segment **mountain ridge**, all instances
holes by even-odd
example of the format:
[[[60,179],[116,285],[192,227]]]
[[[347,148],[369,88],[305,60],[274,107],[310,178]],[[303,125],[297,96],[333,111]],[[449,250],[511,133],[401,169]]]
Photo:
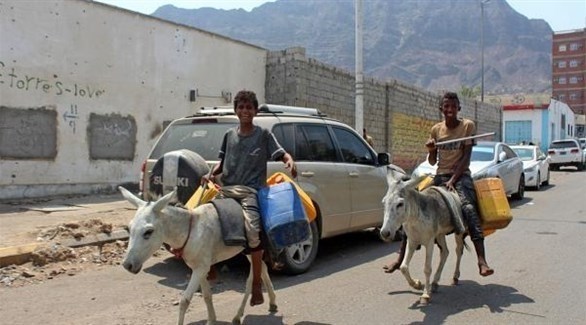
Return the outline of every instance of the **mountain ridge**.
[[[455,89],[481,87],[481,46],[480,37],[481,11],[479,2],[452,0],[443,1],[381,0],[363,1],[363,62],[365,76],[384,80],[395,79],[430,90]],[[350,71],[354,71],[355,44],[354,1],[286,0],[265,3],[249,12],[242,9],[222,10],[210,8],[184,9],[168,5],[158,8],[152,16],[205,30],[272,50],[279,50],[296,46],[306,47],[307,56]],[[551,91],[551,50],[552,30],[545,20],[527,18],[517,12],[504,0],[493,0],[484,6],[484,81],[486,94],[535,93]]]

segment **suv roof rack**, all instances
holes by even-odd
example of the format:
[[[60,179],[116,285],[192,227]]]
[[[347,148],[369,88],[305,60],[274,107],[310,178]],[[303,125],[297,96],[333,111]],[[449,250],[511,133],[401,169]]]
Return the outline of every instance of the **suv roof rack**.
[[[215,106],[211,107],[200,107],[199,111],[196,112],[195,115],[226,115],[234,115],[235,113],[233,107],[234,106]]]
[[[281,105],[265,104],[259,105],[259,113],[284,114],[308,115],[311,116],[326,117],[326,114],[324,114],[315,108],[300,107]],[[206,116],[231,115],[235,115],[234,111],[233,106],[214,106],[212,107],[202,107],[193,115],[198,116]]]
[[[327,115],[321,113],[317,108],[298,107],[294,106],[276,105],[272,104],[263,104],[259,106],[259,112],[276,114],[279,113],[284,113],[304,115],[318,116],[322,117]]]

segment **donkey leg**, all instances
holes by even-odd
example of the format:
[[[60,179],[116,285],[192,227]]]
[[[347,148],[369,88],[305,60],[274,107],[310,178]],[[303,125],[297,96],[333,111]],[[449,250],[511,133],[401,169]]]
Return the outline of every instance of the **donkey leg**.
[[[263,262],[262,265],[262,280],[268,293],[269,297],[269,312],[274,313],[278,311],[278,308],[276,302],[276,297],[273,284],[270,278],[267,265]]]
[[[252,263],[250,255],[246,255],[250,263],[249,272],[249,274],[246,281],[246,284],[244,296],[240,306],[237,312],[232,321],[232,324],[237,324],[235,325],[241,324],[241,319],[243,315],[247,300],[251,293],[252,289],[252,278],[253,276]]]
[[[432,262],[434,246],[433,238],[430,242],[425,245],[425,252],[426,254],[425,259],[424,270],[425,282],[422,294],[420,298],[420,304],[428,304],[431,298],[431,286],[430,281],[432,270]]]
[[[452,281],[452,285],[457,285],[459,281],[460,273],[460,265],[463,253],[464,247],[464,236],[461,234],[457,234],[455,235],[456,245],[456,264],[454,273]]]
[[[444,235],[439,235],[441,236],[436,237],[436,241],[440,249],[440,261],[436,270],[432,284],[432,292],[437,292],[439,286],[439,282],[446,262],[449,255],[449,250],[447,245],[446,240]]]
[[[418,280],[414,280],[411,276],[409,270],[409,264],[411,260],[416,249],[416,245],[414,244],[408,239],[408,242],[406,250],[405,257],[400,267],[401,272],[404,276],[411,287],[417,290],[422,290],[422,283]]]
[[[206,291],[209,298],[210,304],[208,304],[208,324],[213,324],[216,319],[215,312],[211,303],[211,292],[208,284],[205,280],[205,274],[208,272],[204,270],[206,268],[200,268],[193,270],[190,280],[187,287],[184,291],[180,302],[180,306],[178,324],[183,325],[184,323],[185,314],[193,296],[201,283],[202,293],[206,298]]]

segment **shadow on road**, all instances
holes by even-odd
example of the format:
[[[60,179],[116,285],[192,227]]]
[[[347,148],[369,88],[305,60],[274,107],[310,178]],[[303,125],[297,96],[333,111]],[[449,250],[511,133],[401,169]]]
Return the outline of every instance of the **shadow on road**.
[[[460,281],[460,284],[456,286],[440,286],[439,290],[432,295],[432,299],[429,305],[423,305],[419,304],[420,291],[408,291],[390,292],[389,295],[406,294],[414,294],[414,303],[408,308],[420,310],[425,315],[423,321],[410,323],[413,324],[440,324],[446,322],[451,316],[474,309],[483,308],[488,308],[493,313],[501,313],[505,312],[518,313],[507,307],[512,307],[516,304],[529,303],[534,303],[534,300],[518,292],[515,288],[497,284],[493,284],[481,285],[473,281]],[[535,314],[525,314],[534,317],[534,321],[543,321],[544,316]]]
[[[399,242],[385,243],[380,240],[376,232],[372,231],[363,231],[320,240],[318,255],[311,268],[307,273],[295,276],[274,273],[270,275],[276,290],[284,288],[327,276],[390,254],[399,249]],[[217,264],[218,278],[212,284],[213,293],[221,292],[225,290],[236,290],[240,292],[244,292],[245,281],[249,270],[249,264],[244,255],[240,254],[233,258]],[[182,260],[170,256],[160,262],[144,269],[144,272],[155,275],[162,278],[158,282],[169,287],[184,289],[188,283],[191,271]],[[169,254],[165,251],[160,254]]]

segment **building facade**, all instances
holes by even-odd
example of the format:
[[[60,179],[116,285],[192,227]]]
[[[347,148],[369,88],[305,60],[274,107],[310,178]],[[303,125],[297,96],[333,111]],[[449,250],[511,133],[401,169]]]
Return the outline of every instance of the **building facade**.
[[[507,105],[503,106],[503,134],[504,142],[511,144],[532,143],[540,147],[545,153],[551,141],[569,138],[573,138],[577,136],[576,132],[575,115],[573,111],[566,103],[552,99],[549,104],[537,105],[530,104],[526,105]]]
[[[566,103],[574,110],[575,114],[582,115],[586,114],[586,28],[573,30],[554,32],[552,39],[552,96],[553,98]]]

